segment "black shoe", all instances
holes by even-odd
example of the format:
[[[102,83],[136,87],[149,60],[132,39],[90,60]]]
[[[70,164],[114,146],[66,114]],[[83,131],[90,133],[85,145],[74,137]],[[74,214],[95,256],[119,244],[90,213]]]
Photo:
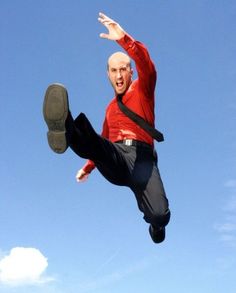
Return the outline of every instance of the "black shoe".
[[[165,237],[165,230],[164,226],[163,228],[158,228],[160,229],[154,228],[151,224],[149,227],[149,232],[152,239],[154,243],[160,243],[164,241]]]
[[[43,112],[44,118],[49,130],[47,134],[48,141],[49,145],[54,152],[59,153],[64,153],[68,146],[66,138],[66,131],[65,122],[68,115],[69,110],[69,106],[67,90],[63,85],[59,84],[51,84],[47,89],[44,100],[43,108]]]

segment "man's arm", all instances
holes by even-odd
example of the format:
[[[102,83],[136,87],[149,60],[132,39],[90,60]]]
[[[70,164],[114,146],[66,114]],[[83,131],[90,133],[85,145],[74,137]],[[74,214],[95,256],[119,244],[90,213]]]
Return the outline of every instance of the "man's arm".
[[[151,96],[155,89],[156,79],[157,75],[156,71],[155,66],[149,55],[148,51],[144,44],[137,41],[131,36],[116,22],[104,14],[99,12],[99,19],[98,17],[99,22],[103,24],[108,30],[108,34],[102,32],[100,35],[101,38],[105,38],[109,40],[114,40],[126,51],[130,58],[134,60],[136,67],[139,79],[140,84],[140,88],[142,88],[145,95],[147,97]]]

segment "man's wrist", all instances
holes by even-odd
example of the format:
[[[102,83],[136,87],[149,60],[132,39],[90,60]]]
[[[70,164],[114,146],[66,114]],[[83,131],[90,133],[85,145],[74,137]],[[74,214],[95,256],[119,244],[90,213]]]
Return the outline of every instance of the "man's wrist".
[[[123,49],[127,51],[129,49],[133,47],[135,40],[133,37],[126,33],[125,33],[123,37],[118,40],[117,41],[117,42]]]

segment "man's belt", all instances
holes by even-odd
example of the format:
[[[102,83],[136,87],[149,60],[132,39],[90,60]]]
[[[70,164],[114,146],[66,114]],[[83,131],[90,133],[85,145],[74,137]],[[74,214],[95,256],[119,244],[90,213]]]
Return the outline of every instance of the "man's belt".
[[[138,147],[138,146],[142,147],[146,147],[153,148],[153,146],[145,142],[137,140],[131,139],[123,139],[125,140],[121,140],[114,142],[117,143],[123,144],[129,146],[134,146]]]

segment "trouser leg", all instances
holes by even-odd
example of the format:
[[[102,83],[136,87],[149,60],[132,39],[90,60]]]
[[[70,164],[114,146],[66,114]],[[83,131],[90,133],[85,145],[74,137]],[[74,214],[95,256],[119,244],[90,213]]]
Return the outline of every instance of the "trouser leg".
[[[147,157],[145,161],[145,156],[143,154],[144,160],[137,160],[136,166],[133,173],[132,180],[132,184],[131,188],[135,194],[139,208],[143,212],[145,221],[149,223],[154,227],[159,228],[165,227],[168,223],[170,219],[170,214],[169,205],[159,171],[157,165],[156,160],[151,159]]]
[[[168,200],[166,196],[162,181],[159,172],[158,168],[153,168],[153,172],[151,176],[145,189],[138,192],[137,196],[141,197],[141,203],[144,213],[144,219],[154,227],[159,228],[165,227],[168,223],[170,219],[170,213]]]

